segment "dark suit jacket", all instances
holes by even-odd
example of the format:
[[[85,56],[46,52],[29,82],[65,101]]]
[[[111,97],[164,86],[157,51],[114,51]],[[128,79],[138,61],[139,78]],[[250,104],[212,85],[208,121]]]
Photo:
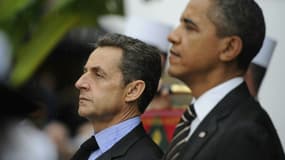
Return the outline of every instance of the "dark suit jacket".
[[[163,154],[162,150],[157,146],[147,134],[142,125],[142,123],[135,128],[128,134],[105,153],[96,159],[97,160],[157,160],[161,159],[161,158]]]
[[[284,152],[281,145],[280,140],[273,125],[271,120],[266,112],[262,108],[258,102],[251,96],[245,83],[243,83],[228,94],[204,119],[194,132],[189,140],[185,149],[181,152],[179,160],[285,160]]]

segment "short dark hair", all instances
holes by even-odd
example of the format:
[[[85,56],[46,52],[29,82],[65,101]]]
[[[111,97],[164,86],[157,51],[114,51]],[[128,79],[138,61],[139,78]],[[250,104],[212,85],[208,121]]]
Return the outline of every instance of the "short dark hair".
[[[251,61],[256,55],[262,46],[265,35],[265,23],[263,13],[261,9],[258,5],[254,0],[211,0],[211,6],[209,9],[208,16],[210,20],[214,23],[216,27],[217,35],[220,37],[230,36],[235,35],[240,37],[242,41],[242,49],[240,54],[238,57],[238,67],[243,70],[246,71]]]
[[[132,38],[124,35],[113,33],[109,33],[98,39],[95,47],[99,47],[110,46],[122,48],[123,52],[121,63],[119,67],[120,67],[123,76],[123,80],[125,85],[135,80],[143,80],[146,85],[145,89],[142,94],[142,96],[138,100],[138,104],[140,112],[143,113],[150,102],[154,96],[157,90],[159,81],[161,74],[161,65],[160,52],[158,48],[154,47],[143,42],[137,39]]]

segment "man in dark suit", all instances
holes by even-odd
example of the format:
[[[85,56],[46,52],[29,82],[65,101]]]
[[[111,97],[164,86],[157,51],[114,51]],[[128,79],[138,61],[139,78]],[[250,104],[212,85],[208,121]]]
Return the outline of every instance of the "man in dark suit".
[[[281,160],[285,159],[283,150],[278,136],[269,116],[263,109],[259,103],[251,96],[245,83],[243,77],[251,60],[258,52],[262,45],[265,34],[265,24],[263,14],[259,6],[252,0],[191,0],[188,4],[181,16],[180,23],[174,31],[168,36],[168,40],[172,43],[169,60],[170,64],[168,70],[169,74],[185,82],[192,90],[194,100],[185,112],[176,128],[172,141],[163,159],[170,160]]]
[[[114,159],[135,160],[143,160],[148,159],[153,160],[161,158],[163,153],[160,149],[151,139],[147,134],[144,129],[141,122],[140,115],[143,113],[156,92],[161,72],[161,65],[159,50],[140,41],[129,37],[117,34],[107,34],[96,43],[96,47],[89,57],[87,62],[84,67],[84,72],[75,85],[80,91],[79,100],[79,107],[78,111],[79,115],[86,118],[92,123],[94,130],[94,135],[81,145],[79,149],[72,158],[72,160],[109,160]]]

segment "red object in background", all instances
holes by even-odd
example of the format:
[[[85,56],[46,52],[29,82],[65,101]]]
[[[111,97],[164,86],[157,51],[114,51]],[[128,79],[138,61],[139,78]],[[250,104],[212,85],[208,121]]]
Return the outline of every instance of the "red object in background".
[[[162,126],[163,129],[166,134],[166,136],[168,143],[171,141],[173,133],[177,124],[179,121],[181,116],[184,111],[184,109],[182,108],[179,108],[175,109],[160,109],[156,110],[154,109],[145,111],[145,112],[141,117],[144,127],[148,133],[154,126]]]

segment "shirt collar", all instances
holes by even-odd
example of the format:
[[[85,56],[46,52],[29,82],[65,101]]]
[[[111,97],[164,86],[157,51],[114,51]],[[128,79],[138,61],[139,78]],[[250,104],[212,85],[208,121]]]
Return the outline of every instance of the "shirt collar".
[[[109,149],[121,139],[137,126],[140,122],[141,121],[139,116],[132,118],[124,121],[115,125],[105,129],[99,132],[94,134],[95,137],[98,144],[99,148],[102,152],[103,153],[107,151]]]
[[[218,85],[211,89],[207,91],[203,94],[197,99],[193,98],[192,104],[193,102],[194,104],[194,108],[197,115],[198,120],[202,121],[206,116],[228,93],[239,85],[244,81],[242,77],[237,77],[229,80]]]

